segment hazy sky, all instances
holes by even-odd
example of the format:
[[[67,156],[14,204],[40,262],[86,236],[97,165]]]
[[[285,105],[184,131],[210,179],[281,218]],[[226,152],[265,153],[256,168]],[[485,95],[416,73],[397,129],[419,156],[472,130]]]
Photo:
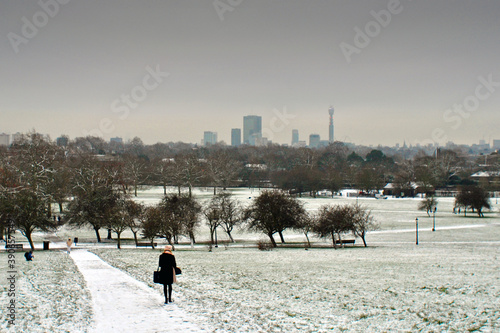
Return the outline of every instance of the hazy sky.
[[[89,134],[128,139],[138,136],[146,143],[174,141],[200,142],[204,131],[217,131],[219,139],[230,143],[231,128],[242,128],[243,116],[253,114],[263,116],[264,135],[278,143],[290,143],[292,129],[298,129],[302,140],[308,140],[309,134],[316,133],[328,139],[328,107],[335,107],[335,139],[362,144],[424,143],[453,141],[468,144],[500,138],[500,1],[496,0],[372,0],[368,1],[312,0],[107,0],[43,0],[39,1],[1,0],[0,5],[0,133],[26,132],[32,129],[56,137],[64,133],[72,138]]]

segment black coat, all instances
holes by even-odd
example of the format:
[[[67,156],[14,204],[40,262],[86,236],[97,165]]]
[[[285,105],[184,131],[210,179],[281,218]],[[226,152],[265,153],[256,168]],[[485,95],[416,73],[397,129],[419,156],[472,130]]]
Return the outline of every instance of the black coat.
[[[169,285],[173,283],[174,279],[174,267],[176,267],[176,263],[175,256],[171,254],[166,253],[162,253],[159,258],[160,276],[160,283],[165,285],[165,284]]]

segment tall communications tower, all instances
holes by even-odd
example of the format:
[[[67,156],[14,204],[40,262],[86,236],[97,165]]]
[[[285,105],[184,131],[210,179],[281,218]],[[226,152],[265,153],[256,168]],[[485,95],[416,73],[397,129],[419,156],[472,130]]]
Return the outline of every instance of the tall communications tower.
[[[334,121],[333,123],[334,115],[334,110],[333,106],[330,106],[329,111],[330,118],[329,121],[329,142],[332,143],[334,142]]]

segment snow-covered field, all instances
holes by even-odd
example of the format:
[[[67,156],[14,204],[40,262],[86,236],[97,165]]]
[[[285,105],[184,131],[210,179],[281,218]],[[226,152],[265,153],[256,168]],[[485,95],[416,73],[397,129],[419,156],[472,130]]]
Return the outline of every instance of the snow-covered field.
[[[2,291],[0,298],[1,306],[0,312],[1,318],[0,331],[5,332],[86,332],[92,321],[92,301],[81,273],[77,269],[72,259],[65,253],[58,251],[37,251],[32,262],[25,261],[22,251],[15,253],[16,279],[14,283],[15,297],[9,297],[10,284],[6,281],[11,274],[7,274],[7,256],[5,252],[0,254],[1,265],[0,276]],[[15,326],[9,325],[7,321],[9,312],[7,308],[11,299],[15,299]]]
[[[500,330],[500,248],[498,243],[462,244],[434,243],[421,246],[398,244],[365,248],[325,249],[279,249],[263,253],[256,249],[220,248],[213,252],[184,250],[176,250],[178,265],[184,269],[174,292],[178,300],[177,304],[187,311],[206,317],[217,332],[308,332],[341,331],[369,332],[392,331],[475,331],[493,332]],[[157,263],[158,251],[129,249],[125,250],[98,249],[94,252],[113,265],[128,272],[134,277],[151,285],[151,273]]]
[[[321,206],[327,204],[340,204],[357,202],[370,210],[375,218],[380,224],[382,235],[376,232],[367,238],[373,241],[399,241],[410,242],[415,240],[415,218],[419,218],[419,230],[428,230],[432,229],[433,217],[428,217],[426,213],[417,209],[420,198],[407,198],[380,200],[372,198],[363,198],[347,197],[344,191],[343,196],[310,198],[308,197],[300,198],[308,212],[314,212]],[[468,213],[467,217],[453,213],[454,198],[438,198],[438,203],[436,217],[436,229],[442,231],[444,227],[466,227],[500,222],[500,204],[496,203],[495,199],[491,200],[492,210],[485,212],[485,218],[478,218],[476,214]],[[64,226],[57,234],[62,239],[78,237],[82,240],[90,242],[96,242],[95,232],[91,229],[84,229],[74,230]],[[163,187],[153,187],[141,191],[135,200],[150,205],[158,203],[163,196]],[[260,191],[256,189],[237,188],[231,190],[235,197],[245,206],[251,203],[252,199],[259,195]],[[233,236],[241,241],[247,240],[266,239],[263,235],[239,229],[234,232]],[[213,196],[213,188],[195,188],[193,193],[201,202],[205,202]],[[206,241],[210,239],[208,229],[202,222],[197,233],[197,240]],[[305,237],[297,232],[290,231],[284,233],[288,240],[296,240],[305,241]],[[389,230],[396,231],[407,230],[412,232],[399,235],[396,239],[391,235],[386,234]],[[442,238],[442,234],[438,236],[429,234],[427,240],[436,241]],[[125,231],[121,237],[132,239],[134,235],[129,231]],[[34,236],[36,241],[40,242],[45,239],[43,234],[39,233]],[[499,240],[499,238],[493,238],[488,235],[481,234],[482,240]],[[227,237],[219,229],[218,238],[223,241],[227,241]],[[105,238],[106,234],[105,230],[101,230],[101,237]],[[168,188],[168,192],[175,192],[176,188]]]
[[[323,204],[353,202],[357,201],[369,208],[380,225],[380,230],[367,235],[368,248],[363,248],[359,239],[355,245],[336,250],[332,248],[280,248],[266,252],[247,245],[265,236],[240,230],[235,235],[240,245],[221,246],[210,253],[205,245],[180,245],[175,252],[179,266],[184,270],[174,291],[175,304],[197,324],[211,332],[302,332],[461,331],[499,332],[500,328],[500,223],[497,203],[492,200],[493,208],[483,219],[471,214],[465,217],[452,214],[453,198],[439,198],[435,232],[431,231],[433,219],[417,209],[418,199],[379,199],[335,197],[331,198],[303,199],[306,209],[313,211]],[[92,323],[92,300],[84,279],[69,256],[59,251],[35,251],[35,261],[26,263],[21,253],[17,253],[18,281],[16,331],[43,332],[86,332]],[[55,235],[61,239],[76,236],[90,241],[77,246],[90,248],[104,260],[150,286],[161,295],[161,286],[152,284],[152,273],[156,268],[160,250],[128,247],[119,251],[111,244],[95,246],[93,231],[63,228]],[[7,273],[3,268],[7,262],[7,253],[1,253],[2,267],[0,274],[2,288],[0,314],[2,318],[1,331],[6,331],[8,295]],[[141,192],[137,200],[151,205],[162,197],[162,189],[154,188]],[[240,188],[234,193],[245,205],[259,192]],[[299,247],[306,240],[299,232],[285,232],[285,239]],[[203,199],[211,198],[212,189],[197,189],[194,194]],[[208,239],[207,227],[201,227],[197,237],[201,242]],[[419,246],[415,245],[415,217],[419,217]],[[316,245],[329,246],[330,241],[313,238]],[[36,234],[37,249],[46,235]],[[220,231],[219,240],[226,238]]]

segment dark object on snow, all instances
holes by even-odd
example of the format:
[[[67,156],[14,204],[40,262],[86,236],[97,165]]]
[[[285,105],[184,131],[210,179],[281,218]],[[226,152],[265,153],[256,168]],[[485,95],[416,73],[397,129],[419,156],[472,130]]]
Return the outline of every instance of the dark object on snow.
[[[181,275],[182,273],[181,269],[177,267],[174,267],[175,273],[177,275]]]
[[[49,241],[43,241],[43,250],[49,250]]]
[[[156,271],[154,271],[153,280],[154,283],[158,283],[159,285],[161,283],[160,276],[160,271],[158,270]]]
[[[24,255],[26,259],[26,261],[32,261],[33,257],[34,257],[32,251],[28,251],[30,252],[26,252]]]

